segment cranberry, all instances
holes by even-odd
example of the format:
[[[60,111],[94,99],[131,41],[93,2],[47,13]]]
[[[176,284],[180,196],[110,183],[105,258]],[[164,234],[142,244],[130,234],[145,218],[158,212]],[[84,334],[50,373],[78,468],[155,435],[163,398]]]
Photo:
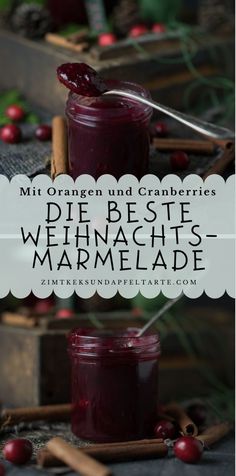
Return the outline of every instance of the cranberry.
[[[5,476],[5,470],[4,466],[0,463],[0,476]]]
[[[183,170],[187,169],[189,165],[190,161],[189,157],[185,152],[181,151],[176,151],[172,153],[170,157],[171,166],[174,171]]]
[[[132,311],[131,310],[133,316],[138,317],[142,316],[143,314],[143,312],[141,308],[137,306],[133,308]]]
[[[36,138],[41,141],[47,141],[51,139],[52,135],[52,130],[51,126],[44,124],[40,125],[39,125],[36,130],[35,133]]]
[[[143,24],[138,24],[140,25],[135,25],[130,29],[129,33],[129,37],[134,38],[141,36],[147,33],[148,32],[148,28]]]
[[[6,460],[10,461],[11,463],[19,465],[27,463],[31,458],[33,449],[32,447],[32,443],[28,440],[23,438],[18,438],[10,440],[9,440],[5,445],[3,449],[3,454]]]
[[[93,96],[99,96],[103,93],[108,90],[107,86],[105,82],[97,73],[93,68],[84,63],[68,63],[60,65],[57,70],[58,79],[69,89],[74,92],[80,95],[92,97]]]
[[[193,463],[198,462],[201,458],[203,451],[203,445],[200,441],[195,438],[191,436],[184,436],[179,438],[176,442],[174,446],[174,453],[177,458],[187,463]]]
[[[156,122],[154,126],[155,134],[156,136],[161,137],[166,137],[168,133],[168,127],[166,123],[160,122]]]
[[[8,124],[1,129],[0,136],[3,141],[7,143],[14,144],[20,142],[22,136],[21,131],[19,127],[13,124]]]
[[[157,23],[153,24],[152,28],[152,32],[155,33],[162,33],[166,32],[166,26],[164,24],[160,23]]]
[[[12,120],[13,121],[20,121],[24,118],[25,114],[25,112],[22,107],[15,104],[13,104],[8,107],[7,108],[5,112],[6,116]]]
[[[187,408],[187,413],[188,415],[194,423],[198,426],[200,426],[204,424],[207,416],[207,411],[205,405],[204,405],[200,403],[196,403],[191,405]]]
[[[37,313],[42,314],[50,312],[52,308],[52,301],[49,299],[41,299],[37,301],[34,306],[34,312]]]
[[[101,33],[98,38],[98,42],[99,46],[108,46],[113,44],[117,42],[117,37],[112,33]]]
[[[74,313],[73,310],[65,308],[66,309],[59,309],[56,314],[55,316],[57,319],[61,319],[74,317]]]
[[[174,439],[174,438],[176,434],[176,428],[174,424],[170,421],[164,420],[160,420],[155,427],[154,432],[156,438],[169,439]]]

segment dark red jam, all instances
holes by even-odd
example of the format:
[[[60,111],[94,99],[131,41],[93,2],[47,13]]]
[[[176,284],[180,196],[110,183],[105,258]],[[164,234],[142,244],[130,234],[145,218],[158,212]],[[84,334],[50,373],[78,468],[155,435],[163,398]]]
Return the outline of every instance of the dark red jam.
[[[74,179],[82,174],[90,174],[96,179],[103,174],[111,174],[117,179],[126,174],[133,174],[139,179],[148,172],[149,154],[149,123],[152,112],[152,108],[129,99],[120,97],[103,96],[90,98],[70,93],[67,102],[66,113],[68,119],[69,141],[69,173]],[[149,97],[149,93],[140,86],[133,83],[109,80],[106,84],[110,89],[114,88],[137,93],[145,97]]]
[[[73,92],[77,94],[82,96],[95,97],[99,96],[109,89],[108,88],[105,82],[93,68],[84,63],[66,63],[57,68],[57,74],[59,81],[65,85],[69,89]]]
[[[137,329],[125,331],[100,331],[92,329],[75,329],[69,336],[69,351],[72,367],[72,401],[73,405],[72,422],[72,432],[80,438],[97,442],[107,442],[140,439],[152,436],[157,416],[158,390],[158,363],[160,352],[159,336],[155,333],[141,337],[136,337]]]

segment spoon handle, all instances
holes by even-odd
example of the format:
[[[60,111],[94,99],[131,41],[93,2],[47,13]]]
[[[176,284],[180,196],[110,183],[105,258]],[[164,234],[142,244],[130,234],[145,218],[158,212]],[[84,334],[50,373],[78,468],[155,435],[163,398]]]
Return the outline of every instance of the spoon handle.
[[[206,136],[216,139],[230,139],[234,138],[233,132],[228,129],[207,122],[194,117],[175,110],[169,107],[165,106],[150,99],[145,98],[139,95],[128,92],[121,90],[111,90],[104,93],[104,95],[116,95],[129,98],[135,100],[152,107],[164,113],[180,122],[185,125]]]
[[[156,322],[162,315],[166,312],[177,302],[183,297],[183,293],[180,294],[180,295],[173,299],[168,300],[164,305],[148,322],[141,328],[137,334],[137,337],[140,337],[144,335]]]

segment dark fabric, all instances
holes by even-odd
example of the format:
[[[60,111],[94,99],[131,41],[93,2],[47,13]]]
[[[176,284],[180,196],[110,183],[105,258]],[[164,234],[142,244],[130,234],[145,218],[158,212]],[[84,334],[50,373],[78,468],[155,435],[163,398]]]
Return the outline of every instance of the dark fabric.
[[[15,145],[6,144],[0,141],[0,173],[10,178],[17,174],[25,174],[32,177],[40,173],[47,173],[46,166],[46,162],[50,159],[51,153],[51,142],[40,142],[34,138],[34,133],[36,126],[25,124],[22,126],[23,134],[23,141]],[[201,174],[209,168],[222,154],[222,150],[216,149],[215,153],[211,156],[197,155],[190,154],[190,164],[187,170],[179,174],[181,178],[191,173]],[[170,153],[161,153],[152,148],[150,149],[150,164],[149,173],[156,174],[159,178],[163,178],[167,174],[172,173],[169,159]],[[191,130],[172,120],[164,119],[169,127],[169,136],[173,138],[178,137],[199,138],[199,135],[194,135]],[[50,118],[46,115],[46,122],[50,122]],[[44,123],[45,121],[45,113],[44,115]]]
[[[17,144],[7,144],[1,141],[0,144],[0,173],[10,178],[17,174],[25,174],[31,177],[40,173],[46,173],[46,166],[45,168],[46,160],[50,157],[51,151],[51,142],[40,142],[34,138],[34,134],[36,126],[25,124],[21,126],[23,134],[23,139],[21,143]]]

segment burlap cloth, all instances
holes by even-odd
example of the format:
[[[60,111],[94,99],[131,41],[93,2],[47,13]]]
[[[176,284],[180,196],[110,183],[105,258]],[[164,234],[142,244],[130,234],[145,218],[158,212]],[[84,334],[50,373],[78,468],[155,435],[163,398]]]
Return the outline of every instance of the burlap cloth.
[[[51,142],[41,142],[34,138],[34,132],[37,127],[27,124],[22,124],[23,138],[22,142],[14,145],[6,144],[0,140],[0,173],[10,178],[17,174],[25,174],[31,178],[40,173],[49,173],[47,165],[50,160],[51,154]],[[179,174],[182,178],[190,173],[200,174],[204,173],[222,154],[222,149],[217,149],[213,155],[199,155],[189,154],[190,160],[190,164],[187,170]],[[167,152],[159,152],[151,147],[150,154],[150,166],[149,173],[155,174],[161,178],[167,174],[172,172],[170,165],[169,158],[170,154]],[[182,138],[199,138],[199,135],[195,135],[191,130],[172,120],[169,120],[165,119],[169,127],[169,137],[173,138],[177,137]],[[51,118],[44,113],[43,116],[43,121],[49,123]]]

